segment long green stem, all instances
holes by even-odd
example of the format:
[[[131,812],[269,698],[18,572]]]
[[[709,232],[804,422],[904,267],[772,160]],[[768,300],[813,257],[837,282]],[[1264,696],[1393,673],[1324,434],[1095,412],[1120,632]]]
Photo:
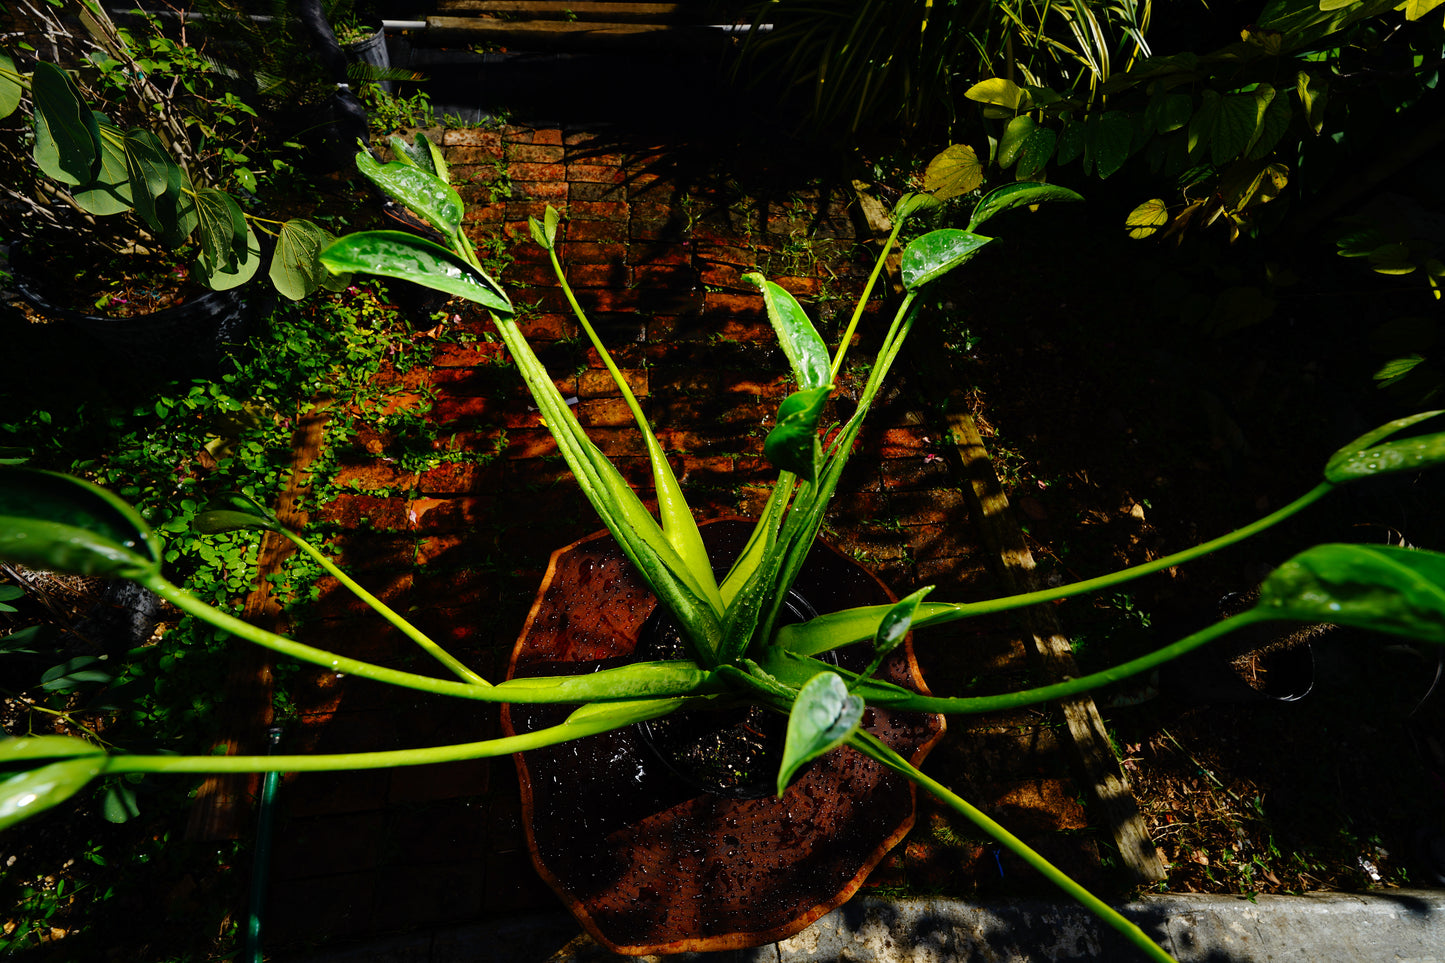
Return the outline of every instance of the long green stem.
[[[449,653],[409,622],[362,587],[305,540],[288,530],[280,529],[283,534],[355,595],[444,666],[464,681],[475,685],[488,686],[488,682]]]
[[[1002,711],[1045,702],[1070,698],[1148,671],[1243,627],[1270,619],[1267,613],[1250,610],[1219,622],[1148,654],[1104,670],[1050,685],[989,696],[965,697],[944,697],[926,696],[870,679],[860,680],[854,690],[870,704],[896,709],[956,714],[972,714]]]
[[[1136,925],[1082,886],[980,810],[922,772],[885,744],[866,732],[859,732],[850,738],[849,745],[908,778],[932,793],[940,800],[964,816],[1111,927],[1119,932],[1150,959],[1162,963],[1178,963]]]
[[[209,606],[158,576],[145,579],[143,585],[184,611],[241,638],[297,660],[322,666],[338,673],[435,694],[489,702],[536,703],[622,702],[649,697],[672,697],[716,692],[719,682],[712,673],[682,661],[642,663],[573,676],[555,676],[513,679],[497,685],[466,683],[395,670],[309,646],[265,630]]]
[[[500,756],[536,749],[596,734],[670,713],[684,703],[684,698],[640,701],[611,707],[617,711],[574,719],[533,732],[462,744],[401,750],[323,755],[213,756],[110,756],[104,765],[107,773],[145,772],[154,773],[231,773],[304,772],[373,769],[441,763]]]
[[[927,602],[920,605],[913,624],[916,629],[989,614],[994,614],[1099,591],[1202,557],[1250,538],[1306,508],[1335,489],[1334,483],[1323,482],[1280,509],[1254,522],[1204,543],[1158,559],[1101,576],[1046,589],[972,603]],[[793,652],[811,655],[870,638],[889,606],[868,606],[823,616],[806,623],[782,627],[778,630],[776,645]]]
[[[838,346],[831,367],[831,378],[836,381],[852,339],[870,296],[880,276],[905,221],[907,217],[899,216],[882,248]]]

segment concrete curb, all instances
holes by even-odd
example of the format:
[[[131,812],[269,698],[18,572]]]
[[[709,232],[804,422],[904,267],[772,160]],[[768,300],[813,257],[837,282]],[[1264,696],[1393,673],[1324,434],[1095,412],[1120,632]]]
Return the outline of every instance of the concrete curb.
[[[551,914],[421,934],[305,958],[305,963],[476,963],[483,961],[583,963],[626,959],[750,963],[1036,963],[1043,961],[1103,961],[1123,963],[1143,959],[1139,952],[1078,905],[1023,901],[982,905],[943,899],[888,900],[859,897],[791,939],[762,947],[725,953],[633,958],[614,956],[578,934],[570,916]],[[1394,890],[1377,894],[1236,897],[1192,895],[1151,896],[1117,907],[1182,963],[1307,963],[1445,963],[1445,890]]]

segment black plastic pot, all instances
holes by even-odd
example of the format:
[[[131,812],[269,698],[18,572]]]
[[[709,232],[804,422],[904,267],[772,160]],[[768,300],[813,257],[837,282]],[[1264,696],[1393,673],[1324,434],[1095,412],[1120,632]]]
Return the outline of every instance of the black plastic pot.
[[[229,290],[203,292],[175,306],[147,314],[124,318],[90,314],[56,304],[46,290],[43,256],[20,244],[9,250],[15,291],[40,314],[82,336],[93,348],[127,366],[130,373],[151,372],[166,376],[203,375],[214,371],[221,360],[246,341],[252,325],[268,297],[249,284]]]

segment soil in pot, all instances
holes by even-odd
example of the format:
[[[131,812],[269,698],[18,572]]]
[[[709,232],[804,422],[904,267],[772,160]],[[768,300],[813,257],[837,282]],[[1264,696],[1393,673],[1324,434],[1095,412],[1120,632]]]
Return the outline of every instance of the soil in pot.
[[[699,791],[658,760],[633,727],[517,756],[529,848],[539,873],[599,941],[616,951],[632,954],[732,949],[785,939],[847,899],[913,824],[913,785],[849,749],[831,753],[790,787],[785,797],[740,798]],[[556,553],[514,653],[508,677],[592,671],[636,660],[639,632],[657,604],[614,542],[604,532]],[[820,545],[796,588],[806,597],[823,599],[827,585],[842,601],[819,608],[887,602],[888,590],[852,560]],[[863,725],[917,762],[943,733],[941,716],[870,711]],[[531,731],[563,720],[573,706],[504,706],[503,725],[508,733]],[[702,526],[711,558],[732,558],[745,542],[751,522],[730,520]],[[880,674],[897,684],[923,689],[910,649],[899,648]],[[839,653],[845,668],[852,653]]]

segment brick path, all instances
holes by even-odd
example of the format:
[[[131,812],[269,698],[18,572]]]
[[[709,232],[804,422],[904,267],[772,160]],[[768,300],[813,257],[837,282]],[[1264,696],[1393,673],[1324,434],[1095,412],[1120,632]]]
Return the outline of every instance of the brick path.
[[[784,367],[755,289],[739,278],[755,268],[794,291],[834,334],[866,269],[844,203],[804,189],[769,199],[724,186],[687,187],[650,171],[645,154],[611,152],[589,136],[549,128],[447,131],[445,141],[455,180],[471,198],[468,227],[478,244],[504,237],[510,262],[501,279],[526,312],[523,325],[596,441],[635,481],[647,482],[646,463],[621,402],[593,353],[584,349],[541,250],[529,238],[525,220],[549,202],[567,214],[561,251],[574,285],[647,409],[699,516],[747,513],[759,506],[771,474],[759,456],[763,436],[784,393]],[[320,511],[345,569],[491,680],[499,678],[551,551],[600,527],[569,478],[499,345],[484,340],[443,350],[429,369],[392,377],[396,405],[437,426],[441,463],[409,470],[403,435],[363,422],[336,454],[337,480],[353,489]],[[513,763],[503,759],[396,771],[287,776],[281,788],[266,944],[283,957],[405,930],[465,923],[560,905],[532,872],[520,829]],[[933,598],[958,600],[994,594],[958,475],[903,390],[878,405],[827,523],[834,543],[869,561],[900,594],[923,582],[939,585]],[[925,767],[1088,882],[1098,876],[1098,843],[1059,750],[1047,711],[950,722],[950,734]],[[304,668],[289,677],[299,716],[284,738],[283,751],[360,751],[480,739],[497,734],[496,710],[481,705],[434,699]],[[926,800],[914,832],[869,884],[962,895],[1038,890],[1044,885]],[[920,638],[920,660],[935,692],[956,693],[975,676],[996,688],[1024,677],[1023,644],[1003,626],[969,626]],[[430,661],[326,582],[300,638],[372,661],[435,672]],[[466,312],[458,323],[486,335],[485,319]]]

